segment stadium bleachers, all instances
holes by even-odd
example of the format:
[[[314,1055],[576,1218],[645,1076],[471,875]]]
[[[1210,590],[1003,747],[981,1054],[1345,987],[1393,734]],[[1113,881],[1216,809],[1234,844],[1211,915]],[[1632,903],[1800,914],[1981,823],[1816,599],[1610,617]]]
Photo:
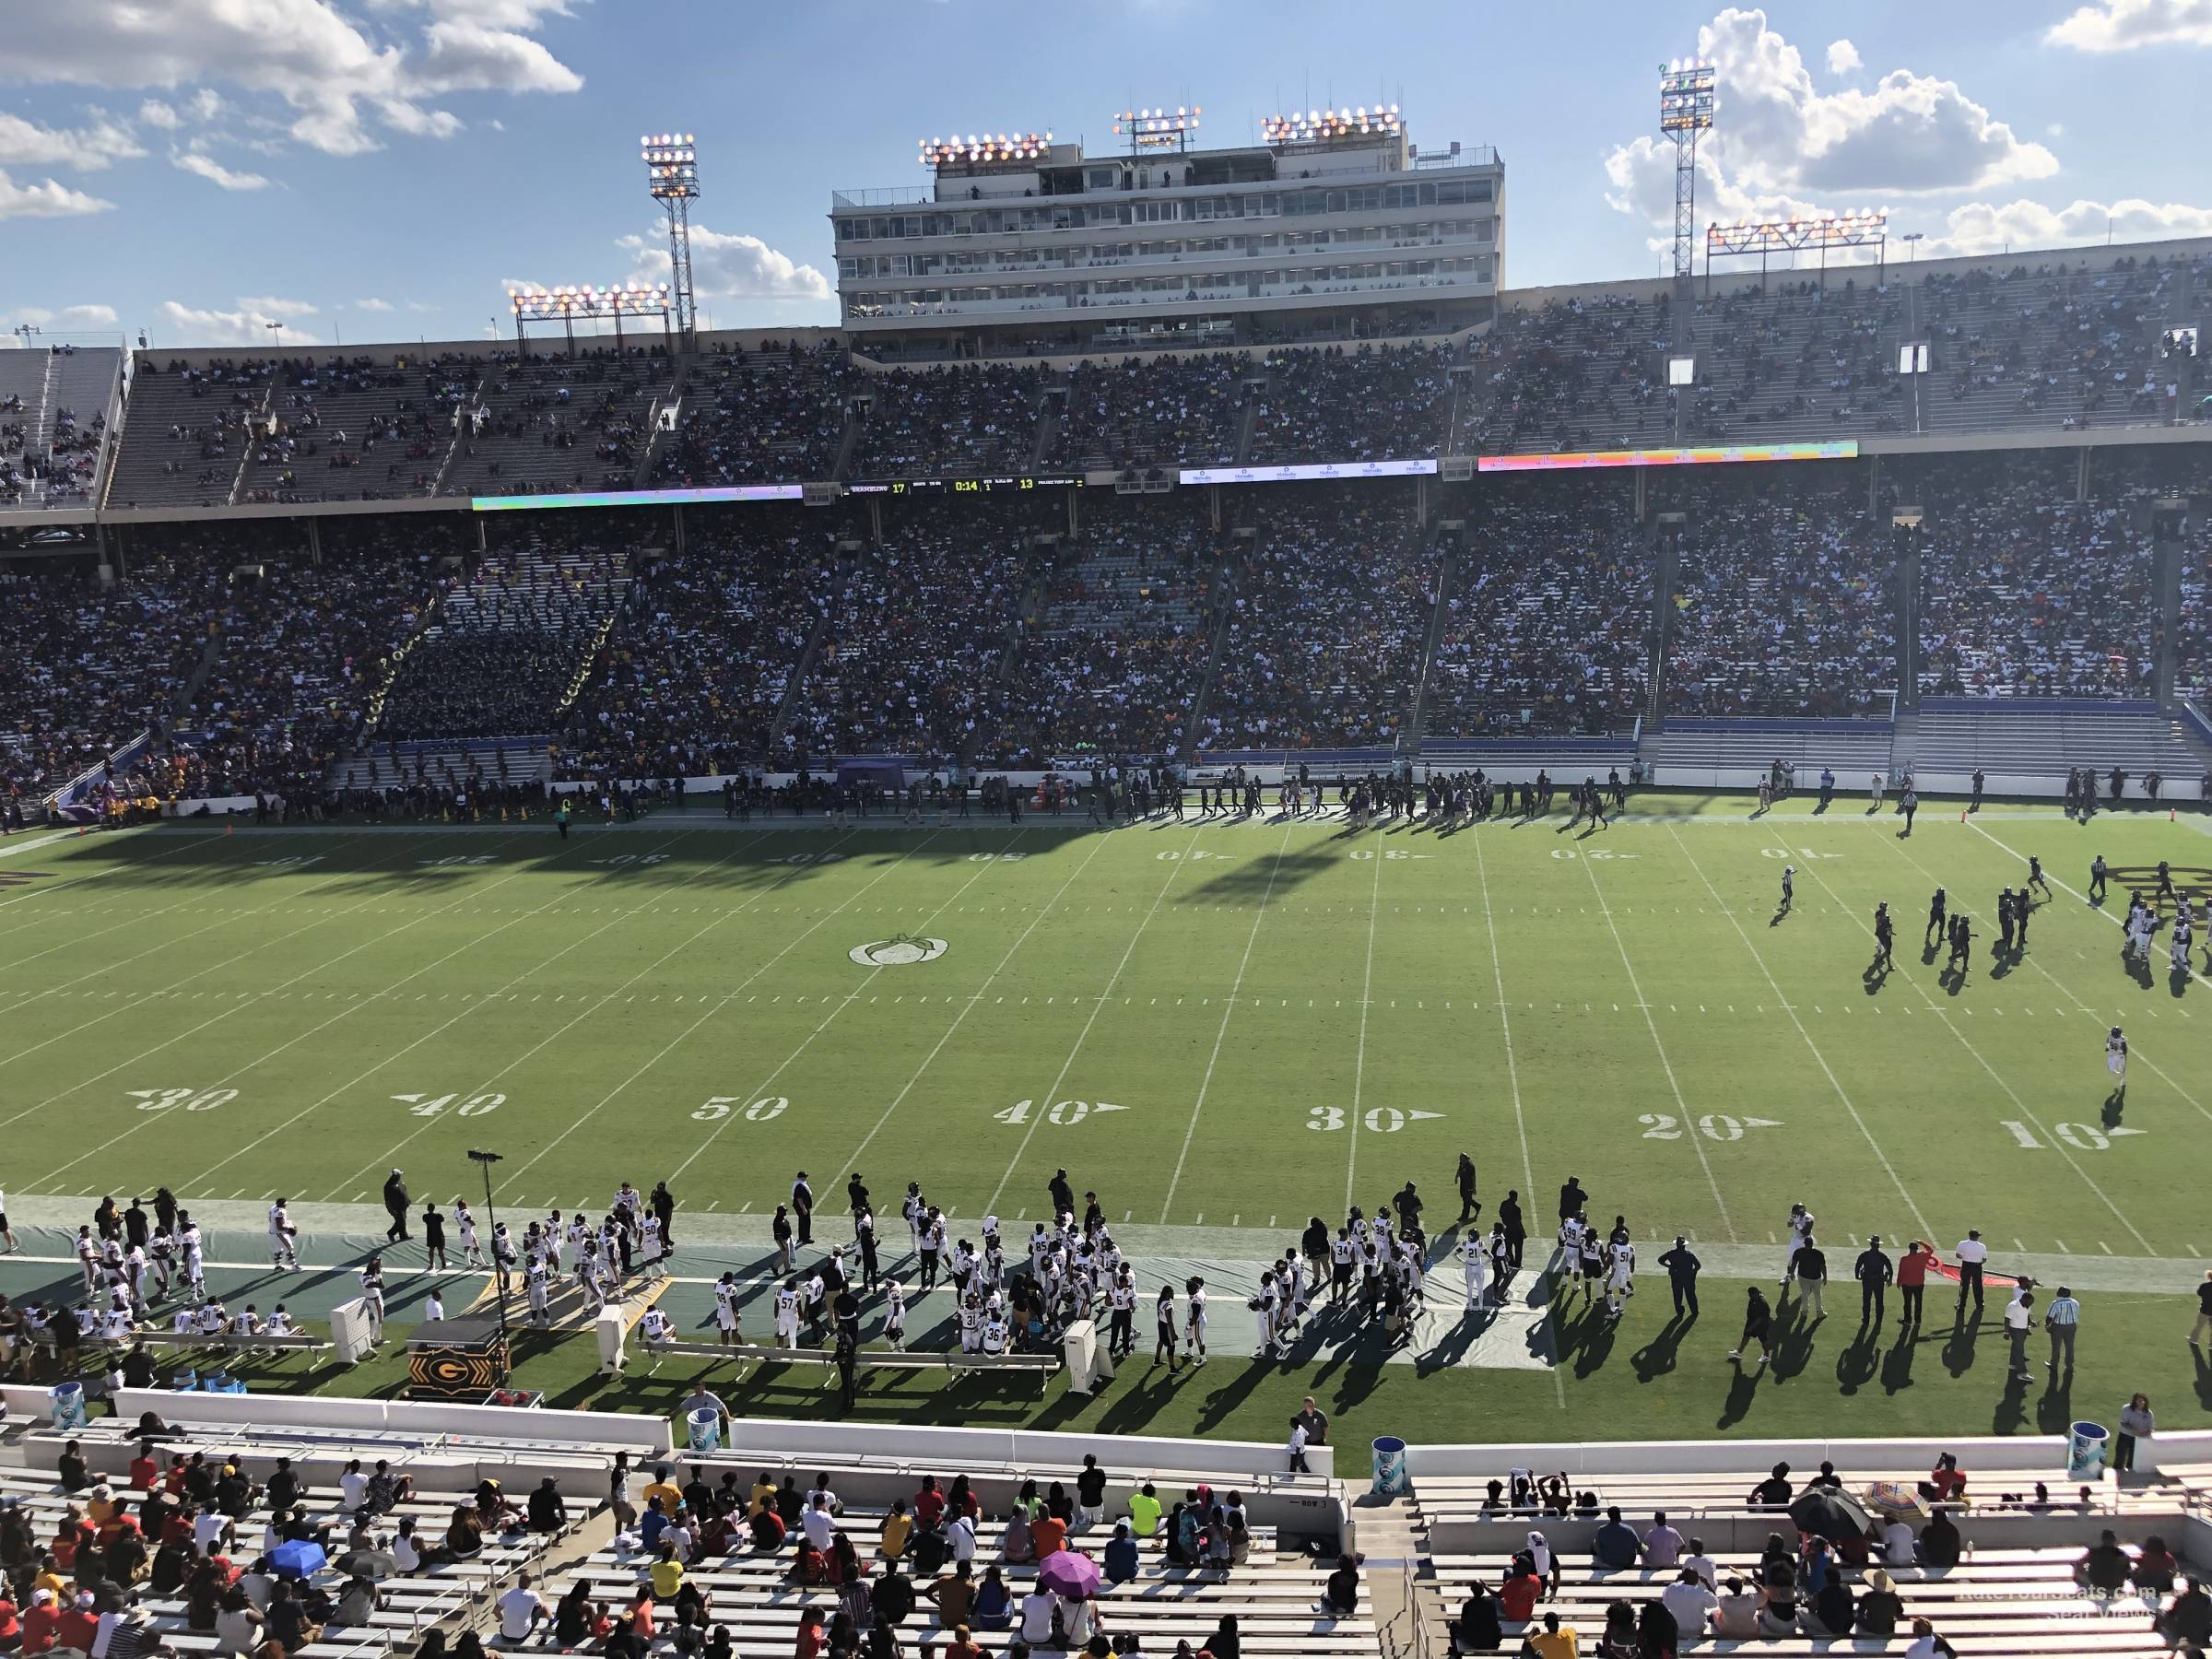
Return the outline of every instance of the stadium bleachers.
[[[200,368],[175,361],[164,365],[142,353],[134,369],[124,437],[106,495],[109,505],[123,508],[221,506],[232,500],[250,444],[249,421],[266,418],[277,366],[267,359],[218,359]]]
[[[794,479],[827,479],[835,468],[851,394],[862,382],[838,347],[775,349],[771,343],[756,351],[716,349],[688,366],[677,433],[662,440],[653,465],[653,481],[665,487],[707,487]]]
[[[480,365],[477,395],[463,413],[458,452],[440,490],[451,495],[511,495],[630,488],[644,459],[652,406],[670,390],[673,370],[665,352],[633,347],[618,358],[609,351],[566,355],[535,355],[518,360],[512,352]]]
[[[96,503],[112,450],[107,421],[122,367],[122,353],[115,347],[64,347],[50,349],[0,352],[0,509],[82,509]]]

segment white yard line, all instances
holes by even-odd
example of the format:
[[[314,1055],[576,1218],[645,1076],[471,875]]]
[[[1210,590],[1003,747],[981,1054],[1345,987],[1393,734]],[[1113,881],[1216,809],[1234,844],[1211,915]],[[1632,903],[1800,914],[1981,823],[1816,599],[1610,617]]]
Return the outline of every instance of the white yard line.
[[[1037,1130],[1044,1121],[1060,1088],[1138,944],[1176,878],[1190,861],[1188,855],[1196,846],[1199,831],[1195,830],[1181,853],[1172,863],[1168,876],[1122,955],[1051,1086],[1038,1097],[1037,1107],[1010,1162],[983,1207],[986,1214],[995,1211],[1003,1193],[1022,1161]]]
[[[1047,903],[1040,908],[975,992],[964,999],[949,1025],[851,1154],[838,1168],[857,1169],[861,1158],[914,1088],[929,1074],[941,1052],[1024,945],[1033,931],[1058,907],[1069,888],[1108,841],[1106,835],[1094,836],[1092,848]]]
[[[778,1078],[795,1063],[830,1025],[843,1012],[856,1002],[861,994],[887,970],[883,965],[878,965],[870,969],[855,989],[836,1000],[823,1018],[815,1025],[777,1065],[747,1091],[748,1098],[757,1099],[767,1096]],[[665,1179],[672,1181],[691,1167],[733,1124],[739,1120],[733,1114],[720,1121],[700,1142]],[[932,924],[947,911],[983,876],[998,866],[1000,861],[994,858],[982,864],[949,898],[941,902],[924,923],[924,927]],[[720,1009],[711,1009],[667,1046],[672,1049],[707,1018]],[[661,1055],[656,1055],[647,1067],[641,1068],[639,1075],[657,1062]],[[616,1093],[636,1079],[634,1076],[617,1088]],[[598,1104],[602,1107],[615,1097],[611,1094]],[[857,1155],[853,1161],[857,1164]]]
[[[1283,834],[1231,987],[1163,1203],[1159,1218],[1165,1224],[1191,1147],[1241,989],[1290,836],[1292,824],[1286,820]]]
[[[153,854],[137,864],[112,863],[80,877],[68,877],[52,885],[35,887],[13,899],[0,900],[0,911],[22,905],[36,898],[48,897],[74,887],[142,866],[142,865],[198,845],[208,837],[180,835],[176,844]],[[0,850],[0,855],[19,852],[27,852],[58,839],[71,839],[65,835],[46,838],[29,843],[20,843]],[[19,924],[25,926],[40,925],[39,920],[35,918]],[[130,836],[144,832],[124,831]],[[13,926],[1,932],[13,932]]]
[[[231,911],[209,923],[123,959],[103,961],[100,967],[64,984],[73,984],[177,946],[212,929],[311,897],[321,888],[336,885],[359,872],[313,882],[303,891],[276,899],[247,911]],[[171,904],[126,917],[105,926],[84,932],[64,930],[67,935],[42,950],[11,958],[0,963],[0,971],[15,971],[59,951],[88,944],[123,928],[138,927],[150,921],[205,900],[206,894],[194,893]],[[1,993],[19,999],[4,1011],[10,1013],[58,987],[41,986]]]
[[[1354,1087],[1348,1128],[1347,1164],[1345,1206],[1347,1216],[1354,1203],[1360,1115],[1363,1100],[1364,1060],[1371,993],[1372,963],[1379,912],[1380,877],[1384,860],[1381,844],[1368,849],[1375,871],[1371,885],[1371,911],[1365,947],[1363,978],[1356,1050]]]
[[[1702,1136],[1695,1131],[1695,1115],[1689,1111],[1622,938],[1594,870],[1594,861],[1585,857],[1575,860],[1590,881],[1601,912],[1614,939],[1634,997],[1650,1035],[1686,1130],[1685,1138],[1688,1140],[1703,1171],[1722,1221],[1731,1243],[1739,1240],[1724,1198],[1702,1145]]]
[[[204,1181],[213,1172],[278,1135],[321,1107],[432,1039],[608,930],[629,921],[671,893],[678,892],[724,865],[739,853],[760,844],[759,838],[745,838],[728,851],[667,888],[654,888],[650,894],[628,908],[618,908],[614,916],[575,941],[565,943],[538,963],[513,977],[485,996],[476,1000],[398,1050],[380,1057],[375,1064],[228,1156],[193,1180]],[[796,870],[766,886],[751,900],[721,912],[698,932],[701,933],[737,913],[793,878]],[[395,1147],[382,1158],[364,1166],[331,1189],[334,1198],[348,1183],[373,1170],[392,1167],[387,1160],[399,1147]],[[598,1003],[583,1010],[528,1051],[533,1053],[618,993],[610,993]],[[426,1118],[398,1144],[403,1146],[437,1123],[437,1118]],[[678,945],[627,982],[624,988],[684,946]],[[637,866],[618,866],[597,879],[609,879]],[[483,1084],[465,1092],[471,1095],[485,1092]]]
[[[164,985],[129,997],[100,1015],[58,1032],[31,1046],[0,1059],[2,1068],[117,1016],[134,1011],[190,983],[329,922],[342,920],[383,900],[384,895],[377,894],[274,936],[259,938],[243,950],[197,969]],[[134,955],[108,962],[76,978],[56,982],[28,994],[0,1012],[0,1018],[11,1017],[47,996],[61,994],[78,984],[105,976],[145,957],[163,953],[200,933],[261,915],[293,900],[285,900],[235,913]],[[376,867],[372,865],[333,879],[327,886],[349,881]]]
[[[326,971],[360,951],[373,947],[527,873],[532,866],[524,865],[481,889],[474,889],[412,920],[352,947],[298,973],[291,978],[256,993],[241,994],[228,1007],[194,1026],[171,1035],[101,1072],[81,1078],[57,1094],[0,1119],[0,1129],[70,1097],[75,1092],[152,1056],[250,1006],[256,1006],[269,996]],[[124,1134],[127,1135],[146,1126],[143,1123]]]
[[[451,959],[478,947],[486,940],[538,914],[572,896],[572,892],[565,890],[529,911],[521,912],[508,921],[472,937],[441,956],[418,967],[380,991],[357,1002],[352,1002],[344,1009],[330,1018],[288,1039],[282,1043],[252,1060],[228,1072],[218,1084],[227,1087],[230,1079],[241,1076],[365,1007],[373,1007],[383,998],[415,979]],[[488,892],[504,884],[537,870],[540,866],[525,862],[516,869],[483,889],[456,897],[450,904],[440,907],[372,940],[366,941],[327,962],[307,971],[274,988],[279,990],[325,970],[345,958],[384,942],[424,922],[481,896],[481,892]],[[93,1082],[100,1080],[171,1045],[175,1042],[212,1025],[248,1006],[258,1006],[265,997],[265,993],[261,996],[235,1001],[229,1008],[195,1027],[169,1038],[126,1061],[93,1077],[83,1079],[52,1099],[57,1100]],[[129,1129],[109,1138],[105,1143],[91,1147],[58,1168],[44,1179],[51,1180],[52,1176],[112,1149],[115,1145],[150,1125],[166,1113],[146,1114],[145,1121],[135,1124]],[[320,1100],[288,1119],[279,1128],[297,1122],[324,1102]],[[607,879],[619,872],[610,871],[582,885],[576,891]],[[265,1134],[239,1151],[246,1150],[269,1137]],[[468,1010],[483,1005],[479,1003],[470,1003]],[[240,1153],[234,1152],[229,1156],[234,1159]],[[672,841],[663,845],[675,845]],[[53,1104],[50,1100],[41,1104]]]
[[[2139,1060],[2178,1095],[2207,1119],[2212,1119],[2212,1112],[2192,1093],[2155,1063],[2143,1050],[2135,1038],[2128,1039],[2129,1058]],[[2022,958],[2059,989],[2085,1013],[2096,1014],[2094,1009],[2032,956]],[[2053,885],[2080,900],[2090,912],[2109,921],[2114,926],[2124,928],[2123,921],[2100,907],[2089,903],[2086,897],[2063,881],[2054,880],[2046,875],[2045,879],[2052,880]],[[1969,819],[1970,827],[2023,864],[2027,864],[2029,859]],[[2212,985],[2212,982],[2191,968],[2189,976],[2200,983]],[[2124,1023],[2116,1014],[2112,1023]],[[1919,868],[1918,860],[1906,855]],[[1904,850],[1900,846],[1898,850],[1901,854]],[[2100,1019],[2105,1018],[2100,1014],[2096,1015]]]
[[[1475,846],[1479,889],[1488,943],[1493,960],[1493,975],[1516,1132],[1524,1169],[1524,1189],[1534,1203],[1536,1188],[1511,1028],[1510,1010],[1502,975],[1502,959],[1498,941],[1483,851],[1481,827],[1471,827],[1467,832]],[[1547,1366],[1555,1384],[1555,1398],[1559,1410],[1567,1408],[1563,1380],[1556,1363]]]
[[[1810,1052],[1837,1097],[1913,1216],[1923,1238],[1933,1238],[1936,1235],[1928,1221],[1797,1013],[1736,916],[1688,851],[1688,846],[1669,826],[1669,830],[1718,910],[1726,918],[1767,981],[1777,1000]]]
[[[2040,1119],[1952,1018],[1949,1012],[1908,971],[1903,976],[1933,1013],[2010,1100],[2022,1121],[2033,1125],[2051,1147],[2139,1244],[2147,1256],[2158,1254],[2154,1247],[2098,1182]],[[1808,861],[1807,873],[1847,915],[1852,912],[1820,873],[1817,862]],[[1877,832],[1879,839],[1893,842],[1896,837],[1877,823],[1866,826]]]

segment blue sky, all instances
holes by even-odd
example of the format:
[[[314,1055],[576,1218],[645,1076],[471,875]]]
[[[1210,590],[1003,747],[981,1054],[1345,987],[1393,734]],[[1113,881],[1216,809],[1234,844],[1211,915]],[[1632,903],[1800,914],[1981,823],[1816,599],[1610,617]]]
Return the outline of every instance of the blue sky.
[[[1045,129],[1110,149],[1112,112],[1131,103],[1199,103],[1208,140],[1241,143],[1277,108],[1394,100],[1418,144],[1494,143],[1507,160],[1508,276],[1513,286],[1652,275],[1671,200],[1671,156],[1653,133],[1655,65],[1700,50],[1721,65],[1721,125],[1702,168],[1700,218],[1887,206],[1894,230],[1924,230],[1923,255],[2074,242],[2212,232],[2212,187],[2195,100],[2212,67],[2212,0],[2077,0],[2072,4],[1771,5],[1763,8],[1601,4],[1133,0],[1076,10],[989,0],[825,1],[793,6],[679,0],[68,0],[12,9],[0,55],[0,327],[148,332],[156,346],[263,343],[280,321],[286,341],[471,337],[505,317],[508,284],[600,282],[655,273],[657,219],[636,154],[639,133],[677,127],[698,135],[704,190],[694,218],[702,310],[721,327],[831,323],[830,190],[924,183],[914,140],[941,131]]]

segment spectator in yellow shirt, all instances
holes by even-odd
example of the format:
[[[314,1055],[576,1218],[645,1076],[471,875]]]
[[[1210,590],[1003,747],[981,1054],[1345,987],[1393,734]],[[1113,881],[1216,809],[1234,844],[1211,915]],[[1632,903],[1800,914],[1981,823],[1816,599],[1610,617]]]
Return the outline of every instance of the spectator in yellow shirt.
[[[1543,1629],[1527,1634],[1525,1640],[1527,1647],[1535,1659],[1577,1659],[1579,1645],[1577,1634],[1571,1627],[1562,1628],[1558,1612],[1546,1612]]]
[[[903,1556],[912,1531],[912,1522],[903,1500],[895,1500],[881,1529],[880,1553],[884,1559],[896,1561]]]

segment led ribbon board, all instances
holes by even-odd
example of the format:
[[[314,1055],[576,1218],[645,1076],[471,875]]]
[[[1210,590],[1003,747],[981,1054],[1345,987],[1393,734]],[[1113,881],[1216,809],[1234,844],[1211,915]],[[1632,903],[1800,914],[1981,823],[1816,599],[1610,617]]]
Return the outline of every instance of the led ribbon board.
[[[1177,477],[1181,484],[1236,484],[1389,477],[1435,475],[1440,470],[1437,459],[1430,458],[1356,463],[1278,465],[1275,466],[1181,469]]]
[[[551,509],[645,506],[712,502],[795,500],[803,499],[805,488],[797,483],[728,487],[509,496],[472,496],[471,507],[474,512],[488,512]]]
[[[1858,443],[1854,439],[1816,442],[1567,453],[1479,457],[1477,470],[1487,473],[1714,465],[1718,464],[1853,459],[1859,454]]]

